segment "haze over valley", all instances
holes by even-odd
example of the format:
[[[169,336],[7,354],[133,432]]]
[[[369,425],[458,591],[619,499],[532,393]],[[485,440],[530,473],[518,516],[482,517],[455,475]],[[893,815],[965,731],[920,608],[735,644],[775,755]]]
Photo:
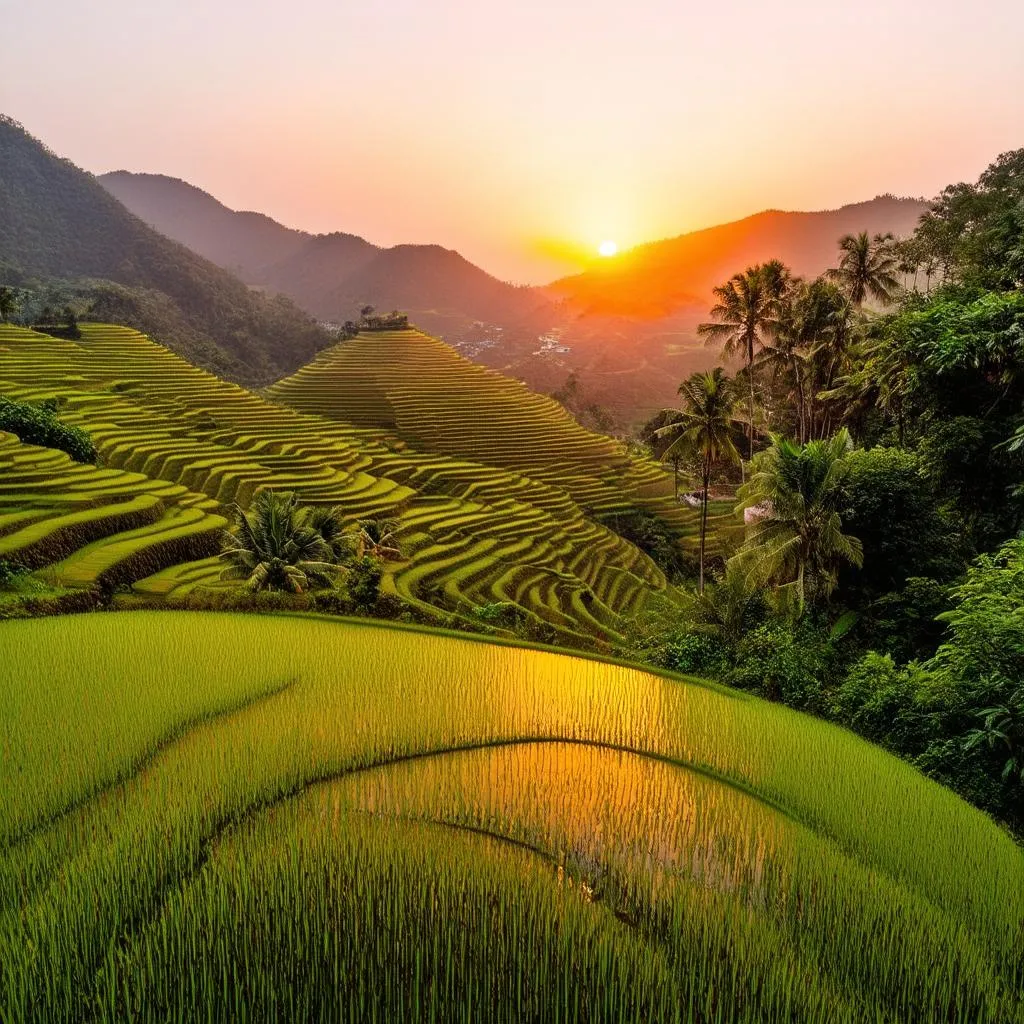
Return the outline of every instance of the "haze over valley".
[[[442,337],[472,359],[522,379],[533,388],[550,393],[562,388],[571,374],[578,383],[582,401],[608,409],[619,429],[630,428],[672,400],[675,380],[715,362],[695,335],[710,306],[712,289],[734,267],[779,257],[802,275],[815,276],[832,264],[836,238],[857,229],[908,237],[929,205],[922,201],[885,196],[820,213],[768,211],[728,224],[642,245],[594,263],[589,271],[539,287],[506,285],[441,245],[402,245],[384,249],[351,234],[312,235],[284,227],[261,213],[232,211],[200,189],[166,176],[118,171],[99,176],[100,183],[146,223],[263,291],[285,294],[317,318],[338,323],[355,318],[363,305],[406,310],[415,322]]]

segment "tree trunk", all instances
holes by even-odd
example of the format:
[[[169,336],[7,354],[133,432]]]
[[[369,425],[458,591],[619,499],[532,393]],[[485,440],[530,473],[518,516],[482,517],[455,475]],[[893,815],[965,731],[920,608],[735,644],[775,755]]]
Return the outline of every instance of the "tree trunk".
[[[709,492],[710,474],[710,461],[706,458],[704,463],[703,474],[702,508],[699,543],[699,593],[703,596],[705,584],[705,558]]]
[[[679,500],[679,457],[675,456],[673,459],[674,475],[674,496],[677,504]]]
[[[754,410],[755,402],[752,361],[748,365],[749,397],[749,413],[748,436],[748,457],[752,459],[754,451]]]
[[[803,383],[799,368],[799,364],[794,354],[793,361],[793,369],[796,386],[797,394],[798,427],[800,443],[805,443],[805,402],[803,388]]]

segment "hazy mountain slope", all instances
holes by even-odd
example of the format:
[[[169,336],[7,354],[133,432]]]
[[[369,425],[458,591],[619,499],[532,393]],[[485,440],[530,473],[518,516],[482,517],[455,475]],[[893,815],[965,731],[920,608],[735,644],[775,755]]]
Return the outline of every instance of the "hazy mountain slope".
[[[779,257],[798,274],[812,276],[835,264],[838,238],[847,233],[891,231],[898,236],[909,236],[928,205],[922,201],[883,196],[870,201],[848,205],[834,211],[806,212],[765,211],[735,222],[643,245],[582,274],[556,281],[548,290],[585,314],[661,317],[687,305],[707,303],[712,288],[752,263]]]
[[[273,264],[260,268],[251,275],[250,282],[284,293],[316,316],[341,321],[353,318],[359,307],[370,302],[376,305],[379,299],[356,299],[343,307],[331,297],[341,282],[376,259],[382,250],[358,236],[340,232],[320,235],[304,235],[302,243],[292,254]],[[398,302],[391,302],[389,308],[396,306]]]
[[[547,302],[536,289],[512,286],[487,274],[453,250],[436,245],[399,245],[381,251],[371,260],[343,280],[331,294],[330,300],[342,308],[350,308],[359,301],[406,310],[468,315],[476,319],[507,323],[546,308]]]
[[[90,175],[54,154],[11,119],[0,118],[0,268],[9,278],[86,279],[113,282],[125,288],[100,287],[105,313],[121,312],[132,325],[151,331],[161,342],[202,365],[251,383],[260,383],[303,364],[332,339],[287,299],[269,300],[253,292],[241,281],[187,248],[152,230],[117,201]]]
[[[308,239],[306,233],[285,227],[263,214],[230,210],[207,193],[181,180],[157,174],[137,174],[126,171],[115,171],[98,177],[99,182],[117,199],[148,224],[222,267],[229,269],[248,281],[256,272],[297,252]]]
[[[317,316],[339,321],[352,318],[363,304],[406,310],[419,320],[436,314],[466,320],[486,320],[515,324],[539,314],[550,315],[548,300],[537,290],[512,286],[494,278],[453,251],[437,245],[400,245],[383,249],[355,235],[340,233],[314,235],[289,229],[259,214],[234,212],[207,193],[187,183],[163,176],[120,171],[101,176],[99,181],[148,224],[222,266],[236,269],[248,283],[286,294]]]

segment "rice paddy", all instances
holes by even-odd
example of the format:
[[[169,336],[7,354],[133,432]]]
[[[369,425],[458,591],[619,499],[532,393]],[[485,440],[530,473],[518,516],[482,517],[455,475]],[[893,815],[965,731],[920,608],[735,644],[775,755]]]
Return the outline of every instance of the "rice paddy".
[[[0,438],[0,557],[26,565],[55,587],[130,589],[143,600],[181,602],[197,591],[221,588],[216,553],[228,503],[248,504],[261,489],[295,490],[304,502],[340,506],[351,520],[396,516],[405,559],[389,567],[383,586],[433,622],[472,617],[482,605],[510,604],[555,640],[575,646],[600,647],[615,638],[623,618],[637,613],[650,593],[665,587],[665,577],[651,559],[604,524],[612,514],[640,507],[666,518],[687,545],[693,542],[697,513],[672,501],[672,482],[659,466],[628,456],[615,441],[582,431],[553,401],[528,393],[518,383],[471,366],[440,342],[414,331],[354,339],[263,397],[200,371],[132,329],[83,323],[81,340],[68,341],[0,324],[0,393],[22,400],[58,399],[62,421],[86,429],[100,453],[100,467],[79,466],[59,453],[22,444],[9,434]],[[396,387],[401,385],[403,414],[394,424],[374,403],[384,383],[321,376],[373,344],[384,347],[377,357],[392,361]],[[447,372],[453,381],[447,393],[438,383]],[[453,419],[456,398],[466,415]]]
[[[3,1021],[325,1020],[352,1021],[1024,1021],[1024,855],[1008,836],[956,796],[850,733],[724,688],[589,659],[411,630],[309,618],[165,612],[97,614],[0,624],[0,1015]]]

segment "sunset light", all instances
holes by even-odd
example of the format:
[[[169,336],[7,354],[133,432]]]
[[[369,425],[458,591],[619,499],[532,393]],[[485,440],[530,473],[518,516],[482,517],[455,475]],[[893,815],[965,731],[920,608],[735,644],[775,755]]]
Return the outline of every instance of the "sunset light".
[[[1024,159],[1024,0],[686,3],[679,0],[293,0],[98,0],[7,3],[0,82],[0,1024],[263,1021],[813,1024],[1024,1024]]]

